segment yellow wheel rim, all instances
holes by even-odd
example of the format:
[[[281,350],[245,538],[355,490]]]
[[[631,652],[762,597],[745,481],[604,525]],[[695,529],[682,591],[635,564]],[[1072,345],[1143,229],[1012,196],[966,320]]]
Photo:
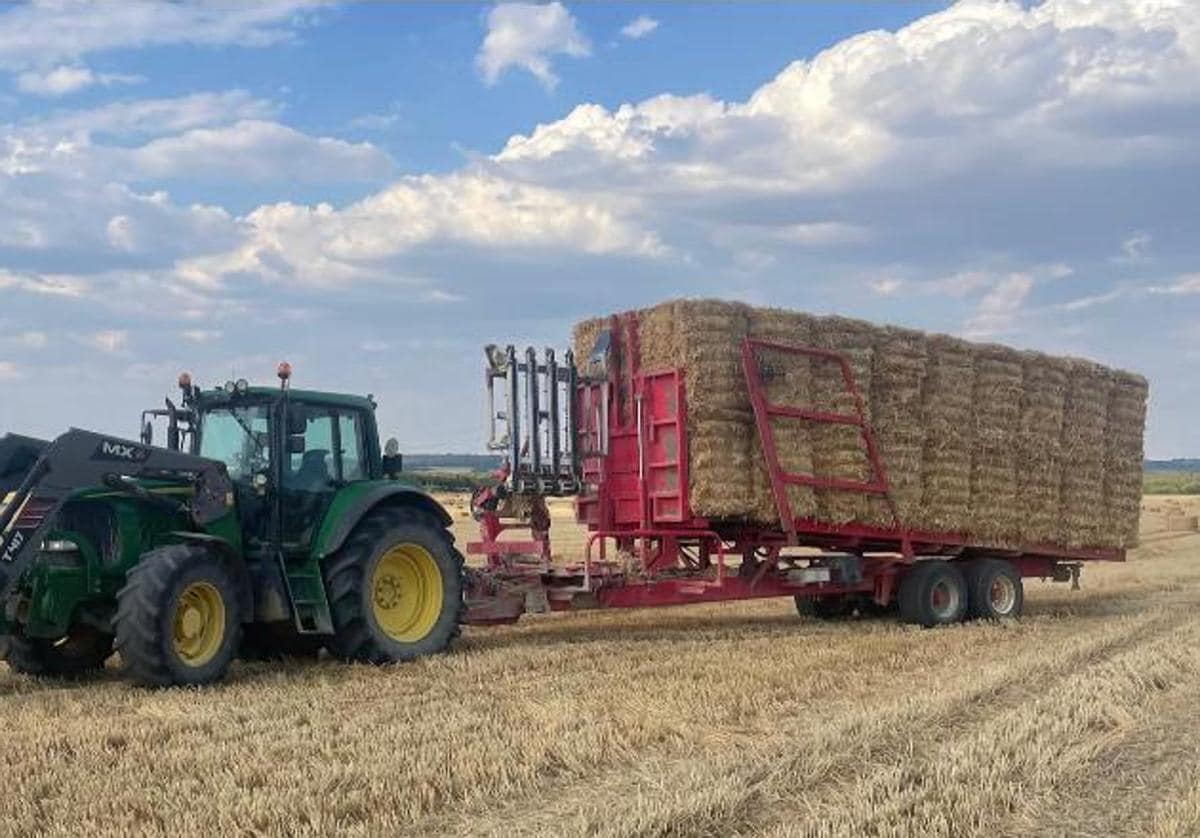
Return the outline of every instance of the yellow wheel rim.
[[[394,546],[381,556],[373,571],[370,583],[371,609],[376,622],[388,637],[399,642],[416,642],[428,635],[435,625],[442,610],[443,600],[443,585],[440,569],[428,549],[413,543],[402,543]]]
[[[223,599],[218,589],[209,582],[191,582],[177,599],[173,624],[174,651],[185,664],[195,667],[203,666],[214,658],[221,647],[225,636],[226,611]]]

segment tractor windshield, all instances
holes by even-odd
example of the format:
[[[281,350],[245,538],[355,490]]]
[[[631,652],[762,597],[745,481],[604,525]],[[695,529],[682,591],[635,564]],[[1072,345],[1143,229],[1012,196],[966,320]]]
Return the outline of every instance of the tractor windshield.
[[[203,413],[199,430],[199,456],[222,461],[226,464],[230,478],[236,481],[249,481],[255,474],[267,470],[270,461],[269,406],[260,404],[214,408]]]

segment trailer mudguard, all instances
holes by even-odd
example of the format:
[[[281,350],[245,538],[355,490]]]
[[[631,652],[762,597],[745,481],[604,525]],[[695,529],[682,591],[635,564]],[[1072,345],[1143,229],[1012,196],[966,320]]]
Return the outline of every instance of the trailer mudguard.
[[[427,493],[415,487],[390,481],[372,481],[347,485],[337,492],[332,501],[313,543],[313,553],[319,559],[323,559],[338,550],[365,515],[381,506],[406,506],[418,508],[434,516],[442,526],[449,527],[454,520],[439,502]]]

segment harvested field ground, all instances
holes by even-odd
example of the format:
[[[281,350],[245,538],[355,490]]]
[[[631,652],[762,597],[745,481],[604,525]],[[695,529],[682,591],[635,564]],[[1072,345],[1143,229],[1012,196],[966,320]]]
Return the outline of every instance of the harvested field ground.
[[[1143,511],[1144,542],[1126,565],[1086,569],[1079,593],[1063,585],[1029,583],[1026,620],[925,631],[882,620],[827,624],[799,620],[789,601],[537,617],[510,628],[468,630],[455,653],[383,670],[335,663],[236,666],[227,684],[199,691],[142,692],[109,677],[76,686],[31,680],[0,671],[4,731],[0,759],[0,833],[256,833],[713,835],[1196,835],[1200,824],[1200,535],[1164,530],[1166,515],[1200,511],[1200,498],[1152,498]]]

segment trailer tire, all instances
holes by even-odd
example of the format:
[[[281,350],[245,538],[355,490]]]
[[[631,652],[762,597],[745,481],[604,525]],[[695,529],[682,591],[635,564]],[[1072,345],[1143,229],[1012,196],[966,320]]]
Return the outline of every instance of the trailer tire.
[[[465,610],[463,559],[447,529],[429,513],[410,507],[387,507],[367,514],[340,550],[325,562],[324,575],[335,631],[327,640],[328,649],[343,660],[379,664],[406,661],[445,650],[459,635]]]
[[[76,623],[71,626],[67,635],[58,639],[28,638],[15,634],[9,637],[4,657],[5,661],[14,672],[27,675],[69,679],[79,678],[102,669],[106,661],[113,653],[113,635],[87,625]]]
[[[856,603],[853,597],[846,595],[812,596],[796,595],[794,598],[796,610],[801,617],[818,620],[837,620],[849,618],[854,615]]]
[[[1019,617],[1023,609],[1023,581],[1016,569],[1010,562],[997,559],[977,559],[968,563],[965,570],[968,598],[968,614],[972,619],[996,620]]]
[[[114,623],[122,673],[141,686],[200,685],[218,681],[224,676],[239,647],[242,630],[240,603],[242,599],[237,578],[221,559],[200,545],[176,544],[148,551],[128,573],[126,583],[117,594],[118,608]]]
[[[902,622],[920,625],[927,628],[959,622],[965,617],[968,599],[966,582],[961,571],[955,565],[939,560],[926,560],[914,564],[901,579],[898,598],[900,615]]]

